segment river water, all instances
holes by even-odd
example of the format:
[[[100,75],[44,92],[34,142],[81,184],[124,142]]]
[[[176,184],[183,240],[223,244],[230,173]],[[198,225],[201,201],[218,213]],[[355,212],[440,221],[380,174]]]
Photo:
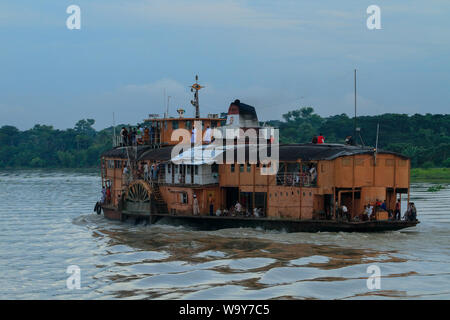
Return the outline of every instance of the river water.
[[[275,299],[450,299],[450,185],[437,192],[426,192],[431,183],[417,183],[412,185],[412,200],[416,205],[421,223],[416,227],[400,231],[374,234],[352,233],[290,233],[252,229],[228,229],[205,232],[159,224],[150,226],[114,222],[92,213],[93,206],[99,197],[100,180],[97,173],[57,171],[2,171],[0,175],[0,299]],[[68,289],[67,280],[72,274],[66,272],[70,265],[78,266],[80,271],[80,289]],[[368,268],[373,264],[381,271],[380,288],[368,287]]]

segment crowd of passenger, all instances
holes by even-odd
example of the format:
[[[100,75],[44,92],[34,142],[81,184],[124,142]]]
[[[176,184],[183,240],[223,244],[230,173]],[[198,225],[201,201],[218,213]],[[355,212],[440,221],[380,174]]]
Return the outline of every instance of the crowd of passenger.
[[[214,203],[210,198],[208,201],[210,209],[209,213],[211,217],[212,216],[223,217],[249,217],[260,218],[265,216],[263,208],[256,207],[252,210],[245,207],[238,201],[228,209],[227,208],[223,209],[219,208],[214,212]],[[200,215],[200,210],[198,202],[196,195],[193,195],[193,215]]]
[[[134,146],[146,144],[151,144],[155,142],[155,128],[152,126],[147,126],[143,128],[140,124],[136,127],[129,126],[128,129],[123,126],[120,132],[121,142],[121,146]]]

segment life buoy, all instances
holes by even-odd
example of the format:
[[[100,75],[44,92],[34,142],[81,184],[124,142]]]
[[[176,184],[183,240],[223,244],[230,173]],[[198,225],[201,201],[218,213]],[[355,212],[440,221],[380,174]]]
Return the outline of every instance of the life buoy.
[[[100,202],[96,202],[94,209],[94,213],[95,212],[98,214],[100,214],[102,209]]]

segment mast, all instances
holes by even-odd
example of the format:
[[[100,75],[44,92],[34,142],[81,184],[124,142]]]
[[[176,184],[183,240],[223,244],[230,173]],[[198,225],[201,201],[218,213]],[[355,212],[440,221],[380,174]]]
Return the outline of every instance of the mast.
[[[191,104],[195,107],[195,118],[200,118],[199,104],[199,100],[198,91],[204,86],[202,86],[197,83],[198,81],[198,75],[196,75],[195,80],[196,78],[196,82],[191,86],[191,92],[194,92],[194,100],[191,100]]]

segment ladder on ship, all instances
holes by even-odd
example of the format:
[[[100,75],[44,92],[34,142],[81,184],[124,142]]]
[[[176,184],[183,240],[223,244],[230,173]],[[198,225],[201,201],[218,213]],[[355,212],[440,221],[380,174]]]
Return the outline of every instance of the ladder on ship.
[[[161,213],[165,214],[168,213],[168,209],[167,204],[162,196],[161,192],[160,191],[159,185],[157,182],[153,182],[150,184],[152,191],[151,197],[152,201],[152,211],[155,210],[155,213]]]

